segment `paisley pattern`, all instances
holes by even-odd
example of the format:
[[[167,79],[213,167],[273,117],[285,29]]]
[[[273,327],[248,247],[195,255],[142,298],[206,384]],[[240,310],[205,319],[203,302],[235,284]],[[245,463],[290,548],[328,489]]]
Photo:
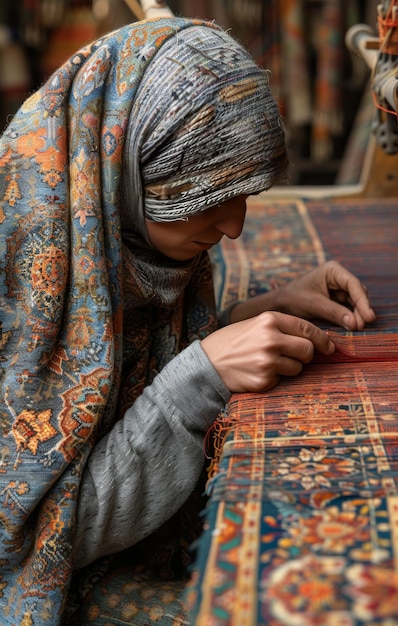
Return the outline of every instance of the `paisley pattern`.
[[[175,282],[174,299],[165,308],[161,291],[156,299],[146,293],[137,278],[137,251],[122,240],[120,225],[120,185],[123,146],[133,98],[145,69],[164,41],[197,21],[174,19],[133,24],[108,35],[79,51],[47,80],[40,90],[25,102],[2,136],[0,143],[0,381],[1,389],[0,412],[0,600],[2,624],[59,624],[71,579],[71,551],[79,483],[88,454],[99,437],[106,432],[156,374],[184,345],[216,328],[210,264],[206,255],[181,268],[170,268],[169,284]]]

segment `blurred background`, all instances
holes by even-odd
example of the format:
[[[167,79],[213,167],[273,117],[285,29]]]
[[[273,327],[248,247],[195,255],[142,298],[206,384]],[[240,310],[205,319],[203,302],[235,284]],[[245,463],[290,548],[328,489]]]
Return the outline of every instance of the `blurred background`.
[[[344,33],[354,24],[367,23],[376,30],[378,0],[168,0],[169,8],[177,15],[215,20],[224,27],[250,51],[258,63],[271,71],[271,85],[284,117],[292,163],[292,184],[307,185],[350,184],[358,181],[374,109],[369,87],[370,73],[364,61],[347,50]],[[78,49],[103,33],[138,19],[133,7],[138,1],[118,0],[1,0],[0,11],[0,118],[2,130],[25,98],[42,84],[60,64]]]

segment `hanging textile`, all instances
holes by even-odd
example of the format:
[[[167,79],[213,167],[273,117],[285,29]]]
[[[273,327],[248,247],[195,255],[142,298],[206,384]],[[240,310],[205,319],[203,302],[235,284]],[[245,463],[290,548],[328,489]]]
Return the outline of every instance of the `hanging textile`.
[[[282,68],[281,79],[283,83],[283,89],[286,106],[285,113],[289,121],[289,127],[293,129],[304,126],[310,126],[313,117],[311,87],[309,72],[309,61],[305,15],[305,8],[302,2],[295,0],[284,0],[280,5],[280,20],[283,25],[284,35],[281,39],[282,59]]]
[[[341,0],[326,0],[323,4],[320,19],[318,23],[316,36],[318,43],[317,47],[318,55],[317,71],[315,83],[314,104],[314,118],[312,132],[312,142],[311,155],[315,161],[324,161],[332,157],[334,152],[333,145],[333,140],[342,134],[343,126],[343,91],[342,87],[343,79],[343,6]]]

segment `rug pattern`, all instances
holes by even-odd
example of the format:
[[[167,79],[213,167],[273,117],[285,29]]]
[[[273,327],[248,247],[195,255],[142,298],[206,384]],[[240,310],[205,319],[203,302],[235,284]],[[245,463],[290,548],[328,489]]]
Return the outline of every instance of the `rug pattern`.
[[[244,264],[246,285],[254,291],[273,286],[269,266],[276,263],[279,283],[327,258],[334,257],[360,276],[369,289],[378,318],[374,326],[358,334],[339,332],[340,357],[308,365],[300,377],[287,379],[267,394],[235,394],[208,438],[207,454],[211,459],[207,489],[210,496],[196,563],[186,594],[192,624],[199,626],[285,626],[391,626],[398,623],[397,527],[398,517],[397,469],[398,465],[398,399],[396,393],[398,378],[398,294],[397,209],[395,201],[295,202],[271,201],[262,205],[258,199],[250,210],[242,243],[227,242],[225,247],[242,246],[239,257]],[[239,296],[238,284],[227,280],[218,293],[219,303]],[[254,254],[257,274],[263,277],[260,285],[253,276],[248,256]],[[282,237],[269,246],[275,233],[289,233],[284,247]],[[220,266],[225,253],[221,250],[215,262]],[[284,266],[280,259],[295,259]]]

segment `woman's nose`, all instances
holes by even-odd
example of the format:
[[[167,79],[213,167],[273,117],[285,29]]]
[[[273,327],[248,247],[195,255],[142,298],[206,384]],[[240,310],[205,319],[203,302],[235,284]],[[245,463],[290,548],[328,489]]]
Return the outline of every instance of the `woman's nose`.
[[[232,206],[228,207],[227,213],[224,212],[223,216],[217,221],[217,229],[230,239],[235,239],[239,237],[242,231],[245,219],[246,211],[246,199],[242,199],[238,202],[235,202]]]

